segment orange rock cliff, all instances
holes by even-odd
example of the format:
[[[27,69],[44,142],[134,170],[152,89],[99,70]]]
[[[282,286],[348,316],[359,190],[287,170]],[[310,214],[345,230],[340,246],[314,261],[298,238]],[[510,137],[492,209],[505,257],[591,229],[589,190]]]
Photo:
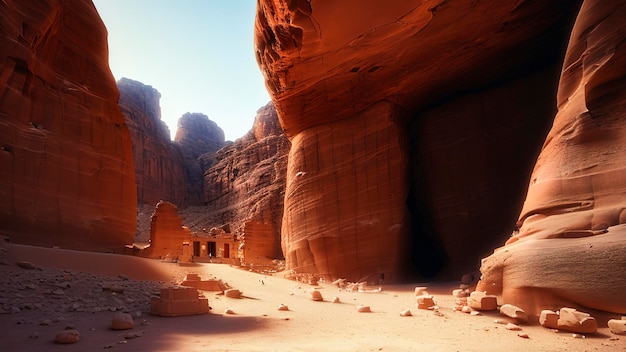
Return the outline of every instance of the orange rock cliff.
[[[137,202],[172,201],[180,206],[203,204],[204,223],[184,223],[192,231],[219,225],[237,232],[250,258],[286,257],[286,269],[353,281],[373,277],[390,283],[412,276],[414,268],[423,277],[456,277],[481,267],[482,278],[477,288],[530,311],[570,304],[625,314],[626,281],[624,135],[626,1],[600,0],[570,1],[386,1],[258,0],[255,28],[256,55],[273,102],[259,111],[253,130],[235,143],[225,143],[223,132],[202,114],[188,114],[182,117],[175,142],[168,144],[158,120],[158,91],[121,85],[119,91],[133,95],[118,100],[119,93],[107,64],[106,31],[90,1],[51,0],[36,2],[10,1],[0,2],[0,215],[1,231],[19,242],[99,250],[133,242]],[[165,224],[179,231],[184,218],[173,217]],[[212,136],[196,145],[195,132]],[[144,148],[150,156],[138,158],[137,148]]]
[[[8,0],[0,3],[0,215],[1,231],[17,241],[70,248],[101,249],[116,247],[132,242],[136,225],[136,191],[130,135],[117,103],[119,93],[108,65],[107,32],[91,1],[71,1],[57,0],[30,2]]]
[[[381,272],[391,280],[406,276],[410,261],[422,275],[450,274],[459,275],[472,269],[513,229],[530,172],[555,111],[555,93],[566,44],[580,3],[568,1],[524,2],[451,1],[343,2],[259,0],[255,31],[257,57],[282,124],[292,144],[289,160],[282,238],[288,268],[319,273],[330,278],[344,277],[354,280]]]

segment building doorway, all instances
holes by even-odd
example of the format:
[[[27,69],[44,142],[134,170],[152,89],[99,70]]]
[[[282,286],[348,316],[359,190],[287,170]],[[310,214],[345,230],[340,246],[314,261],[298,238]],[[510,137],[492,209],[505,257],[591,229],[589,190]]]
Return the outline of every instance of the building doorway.
[[[229,258],[230,256],[230,247],[228,243],[225,243],[224,246],[223,257],[225,258]]]
[[[216,251],[217,253],[216,246],[216,242],[212,242],[211,241],[207,242],[207,254],[211,257],[216,257]]]

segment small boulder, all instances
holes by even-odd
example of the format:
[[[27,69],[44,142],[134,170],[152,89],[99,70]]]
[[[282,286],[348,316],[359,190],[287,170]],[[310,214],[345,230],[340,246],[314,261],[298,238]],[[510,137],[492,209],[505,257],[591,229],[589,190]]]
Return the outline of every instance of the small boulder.
[[[410,310],[406,309],[407,310],[404,310],[400,312],[400,316],[404,317],[411,316],[412,316],[412,314]]]
[[[559,316],[556,312],[549,310],[542,310],[540,314],[539,321],[540,325],[546,328],[555,329],[559,328],[558,327],[558,320]]]
[[[278,308],[279,311],[288,311],[289,309],[287,305],[281,304],[280,304]]]
[[[231,315],[235,314],[233,310],[231,309],[226,309],[224,312],[224,314]]]
[[[415,296],[417,296],[428,295],[427,288],[428,287],[415,287]]]
[[[528,316],[526,312],[522,309],[516,306],[509,304],[505,304],[500,307],[500,314],[504,315],[517,320],[519,322],[526,323],[528,320]]]
[[[224,291],[224,294],[226,297],[240,299],[242,294],[240,290],[236,289],[228,289]]]
[[[418,309],[430,309],[436,305],[435,300],[434,302],[434,297],[430,295],[421,295],[416,298],[416,304]]]
[[[359,305],[357,308],[357,312],[362,313],[367,312],[371,312],[371,308],[369,306],[363,305]]]
[[[311,299],[314,301],[323,301],[323,298],[321,292],[318,290],[312,290],[311,293]]]
[[[612,319],[608,321],[608,326],[611,332],[615,334],[622,335],[626,335],[626,320],[622,319]]]
[[[339,297],[334,297],[332,301],[332,303],[341,303],[341,301],[340,301]]]
[[[486,311],[497,310],[497,297],[493,295],[487,295],[486,292],[474,291],[470,295],[467,301],[468,305],[472,308],[478,310]]]
[[[80,335],[79,331],[71,329],[69,330],[64,330],[57,333],[54,340],[56,343],[65,344],[70,344],[78,342],[80,339]]]
[[[564,307],[560,309],[559,314],[558,325],[558,329],[563,330],[569,331],[577,333],[595,333],[597,330],[597,321],[587,313],[581,312],[573,308]]]
[[[122,312],[114,314],[111,324],[111,329],[116,330],[125,330],[132,329],[134,326],[134,322],[131,314],[125,313],[120,313]]]

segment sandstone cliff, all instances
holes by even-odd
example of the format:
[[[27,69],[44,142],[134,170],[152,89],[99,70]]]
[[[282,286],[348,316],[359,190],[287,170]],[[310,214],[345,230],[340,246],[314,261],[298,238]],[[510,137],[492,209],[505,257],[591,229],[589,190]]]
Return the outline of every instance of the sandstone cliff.
[[[167,201],[182,207],[187,206],[187,189],[183,186],[186,179],[184,163],[182,153],[171,141],[168,127],[161,119],[160,104],[159,106],[160,95],[158,91],[152,87],[123,77],[117,84],[120,94],[119,104],[129,129],[133,147],[133,153],[135,168],[135,176],[137,187],[137,200],[139,204],[148,204],[153,207],[161,200]]]
[[[218,151],[224,145],[225,139],[223,130],[213,121],[210,120],[206,115],[199,113],[187,113],[178,119],[178,124],[174,142],[179,149],[183,156],[185,168],[186,182],[185,181],[187,197],[186,204],[193,205],[198,205],[202,204],[203,189],[203,174],[214,162],[212,154]]]
[[[555,92],[565,48],[580,2],[560,0],[538,2],[500,1],[373,1],[309,1],[259,0],[255,30],[257,55],[281,123],[292,144],[289,158],[282,237],[287,268],[305,272],[317,272],[330,279],[342,277],[352,280],[383,273],[389,282],[405,277],[411,262],[422,275],[458,275],[478,268],[479,262],[513,227],[521,205],[529,173],[555,112]]]
[[[585,0],[572,32],[558,89],[558,112],[531,176],[527,195],[518,221],[519,231],[515,231],[505,245],[484,261],[481,269],[483,276],[478,288],[502,295],[504,300],[536,313],[542,308],[573,304],[619,313],[626,313],[626,296],[622,293],[626,285],[626,166],[626,89],[626,1]]]
[[[218,151],[215,155],[216,163],[204,173],[204,202],[207,206],[199,207],[190,207],[180,212],[185,218],[185,224],[194,232],[205,232],[209,230],[206,226],[220,227],[239,236],[242,247],[243,263],[264,264],[275,258],[281,258],[280,237],[287,159],[290,144],[279,124],[274,107],[271,103],[258,110],[252,130],[247,135]]]
[[[0,127],[0,218],[2,231],[11,235],[14,241],[48,246],[55,245],[68,248],[97,249],[117,247],[133,241],[136,218],[136,196],[130,135],[117,103],[118,93],[114,79],[108,67],[107,32],[91,1],[83,0],[16,1],[8,0],[0,3]]]

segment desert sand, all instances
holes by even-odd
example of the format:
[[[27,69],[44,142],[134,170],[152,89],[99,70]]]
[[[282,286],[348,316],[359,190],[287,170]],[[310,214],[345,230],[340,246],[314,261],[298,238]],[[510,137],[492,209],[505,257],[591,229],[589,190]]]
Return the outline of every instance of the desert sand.
[[[504,318],[496,312],[482,312],[479,316],[453,311],[454,299],[451,293],[460,283],[419,283],[365,287],[365,292],[353,292],[328,283],[312,285],[287,279],[284,272],[267,274],[252,272],[228,265],[212,263],[184,265],[128,256],[34,247],[3,243],[0,249],[0,351],[93,351],[107,349],[118,351],[619,351],[626,350],[626,336],[613,335],[606,326],[606,321],[599,320],[600,328],[596,334],[575,337],[572,333],[547,329],[536,324],[522,325],[522,331],[511,331],[493,321]],[[180,317],[163,317],[150,314],[149,298],[158,293],[160,288],[182,282],[187,273],[196,273],[204,279],[218,278],[244,295],[239,299],[229,298],[217,292],[200,291],[209,298],[210,314]],[[440,307],[437,311],[416,309],[414,288],[426,285]],[[134,316],[135,328],[126,331],[110,330],[112,316],[118,311],[126,311]],[[59,344],[54,342],[55,335],[68,327],[80,331],[80,341],[73,344]],[[313,301],[310,294],[314,290],[320,291],[324,301]],[[359,305],[370,306],[371,312],[362,314],[356,310]],[[17,266],[21,262],[29,262],[36,268],[28,269]],[[401,316],[400,311],[411,310],[412,316]],[[282,303],[289,310],[277,310]],[[129,332],[138,337],[124,338]],[[341,303],[333,303],[334,297],[338,297]],[[224,314],[228,308],[235,314]],[[526,333],[528,338],[517,336]]]

